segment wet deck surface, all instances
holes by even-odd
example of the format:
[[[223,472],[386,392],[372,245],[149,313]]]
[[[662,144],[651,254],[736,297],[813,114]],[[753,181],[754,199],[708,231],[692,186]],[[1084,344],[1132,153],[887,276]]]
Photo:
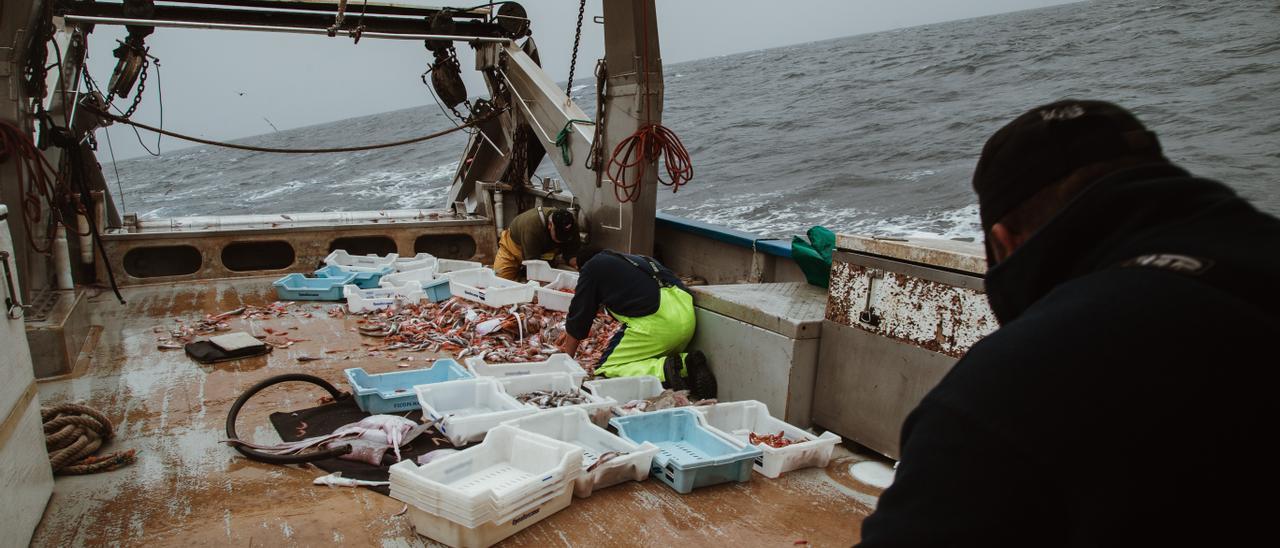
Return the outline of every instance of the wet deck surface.
[[[324,306],[296,305],[289,317],[259,321],[232,319],[232,329],[285,330],[301,342],[260,357],[210,366],[196,364],[180,350],[158,350],[156,329],[246,305],[266,306],[275,300],[268,278],[142,287],[125,290],[128,306],[119,306],[108,292],[93,298],[96,324],[105,326],[88,366],[76,376],[39,384],[43,405],[74,401],[96,407],[117,423],[118,436],[106,450],[137,449],[139,461],[128,468],[94,476],[60,476],[33,546],[126,545],[305,546],[338,543],[386,546],[435,545],[414,533],[400,502],[364,489],[314,487],[310,480],[325,473],[317,469],[270,465],[249,461],[222,444],[226,413],[240,392],[266,377],[289,372],[311,373],[347,389],[341,370],[358,365],[373,373],[394,370],[411,355],[416,367],[431,355],[406,354],[371,356],[354,328],[358,317],[328,318]],[[791,546],[802,540],[813,546],[847,546],[857,540],[861,524],[880,492],[849,477],[848,465],[868,458],[837,448],[838,456],[828,468],[792,472],[775,481],[756,474],[750,483],[714,486],[681,496],[655,480],[604,489],[504,541],[510,546],[712,545]],[[278,440],[265,417],[272,411],[312,407],[323,393],[316,387],[295,384],[272,388],[258,395],[240,417],[239,432],[258,441]],[[297,362],[302,355],[325,357],[320,361]]]

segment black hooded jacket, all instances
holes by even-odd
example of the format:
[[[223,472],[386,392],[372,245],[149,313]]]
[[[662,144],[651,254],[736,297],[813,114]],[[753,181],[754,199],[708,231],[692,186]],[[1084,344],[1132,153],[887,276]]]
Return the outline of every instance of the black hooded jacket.
[[[988,298],[1003,327],[973,346],[907,419],[903,427],[901,460],[895,480],[863,525],[863,546],[1233,546],[1247,539],[1269,543],[1278,460],[1267,450],[1276,427],[1274,371],[1280,364],[1280,220],[1259,212],[1226,187],[1167,165],[1150,165],[1115,173],[1095,183],[986,276]]]

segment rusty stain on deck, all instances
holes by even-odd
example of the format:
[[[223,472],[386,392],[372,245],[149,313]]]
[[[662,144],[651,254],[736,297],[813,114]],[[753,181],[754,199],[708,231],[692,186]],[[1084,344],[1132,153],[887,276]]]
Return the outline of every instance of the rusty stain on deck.
[[[129,304],[123,308],[105,295],[92,300],[94,322],[105,326],[87,370],[81,376],[40,383],[41,403],[82,402],[100,409],[117,422],[118,436],[107,449],[138,449],[136,465],[100,475],[59,477],[33,546],[125,545],[241,545],[304,546],[340,543],[359,545],[418,546],[434,544],[414,533],[399,501],[366,490],[312,486],[310,480],[325,472],[309,467],[275,466],[249,461],[221,443],[227,410],[242,390],[267,377],[288,372],[309,372],[344,388],[343,368],[359,366],[371,372],[395,371],[404,354],[371,356],[354,329],[358,317],[328,318],[323,306],[300,305],[313,314],[259,321],[234,318],[232,329],[284,329],[304,341],[262,357],[208,366],[197,365],[179,350],[158,350],[154,326],[175,326],[174,318],[190,321],[245,305],[265,306],[274,300],[269,277],[132,287],[124,291]],[[681,496],[655,480],[603,489],[505,541],[510,546],[723,544],[786,545],[805,539],[812,546],[847,546],[857,540],[862,519],[869,513],[880,492],[847,477],[850,463],[871,457],[840,452],[829,467],[792,472],[774,481],[755,474],[750,483],[714,486]],[[265,417],[274,410],[313,407],[324,392],[307,384],[278,386],[259,394],[240,416],[239,431],[261,442],[278,439]],[[431,355],[417,352],[414,364],[430,361]],[[297,362],[301,355],[324,357],[316,362]]]

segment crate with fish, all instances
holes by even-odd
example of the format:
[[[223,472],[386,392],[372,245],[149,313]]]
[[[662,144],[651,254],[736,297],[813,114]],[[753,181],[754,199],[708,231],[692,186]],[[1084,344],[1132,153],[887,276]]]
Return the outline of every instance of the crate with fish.
[[[499,426],[480,444],[420,466],[410,461],[403,461],[390,468],[390,495],[410,506],[410,518],[418,533],[451,546],[489,546],[568,506],[571,501],[574,483],[580,471],[581,449],[573,445],[509,426]]]
[[[286,301],[338,301],[343,299],[343,292],[344,286],[350,283],[356,274],[350,274],[346,277],[333,277],[309,278],[299,273],[291,273],[273,282],[279,300]]]
[[[393,269],[389,266],[376,269],[371,269],[349,270],[348,268],[336,265],[329,265],[317,270],[313,274],[317,277],[324,277],[341,278],[351,274],[355,275],[349,283],[363,289],[369,289],[378,287],[383,277],[393,272]]]
[[[578,362],[566,354],[562,353],[551,354],[546,361],[511,363],[487,363],[481,358],[467,358],[464,363],[477,377],[485,377],[504,378],[535,374],[558,372],[564,372],[573,377],[575,386],[582,385],[587,373]]]
[[[437,269],[437,258],[429,253],[419,253],[412,257],[398,257],[393,261],[392,265],[396,273],[400,273],[423,270],[434,274]]]
[[[739,447],[706,428],[705,420],[698,412],[686,407],[611,418],[610,423],[620,436],[635,443],[651,442],[661,450],[653,459],[650,473],[680,493],[686,494],[697,488],[733,481],[742,482],[751,480],[753,461],[763,453],[754,446]]]
[[[535,289],[535,294],[538,304],[550,310],[563,311],[568,311],[577,287],[578,275],[575,273],[564,271],[557,278],[546,285]]]
[[[473,261],[437,258],[436,274],[441,275],[450,274],[456,272],[481,268],[484,266],[479,262]]]
[[[361,289],[353,285],[343,287],[343,295],[347,302],[348,311],[352,313],[370,312],[383,309],[400,304],[416,304],[428,299],[422,286],[417,282],[408,282],[401,286],[389,288],[383,287],[372,289]]]
[[[364,255],[353,255],[342,249],[338,249],[331,252],[323,261],[326,265],[340,266],[352,271],[358,271],[379,270],[385,267],[393,267],[395,261],[399,256],[395,252],[384,256],[379,256],[374,254]]]
[[[449,274],[451,294],[488,306],[499,307],[522,303],[532,302],[536,281],[523,284],[498,277],[491,269],[481,268],[455,272]]]
[[[615,400],[594,395],[581,389],[575,378],[568,373],[562,372],[551,372],[500,378],[500,382],[505,392],[520,402],[538,409],[545,409],[565,407],[578,407],[590,413],[598,409],[608,408],[618,404]]]
[[[551,267],[548,261],[542,260],[526,260],[522,262],[526,269],[526,275],[527,279],[546,283],[554,282],[562,275],[568,275],[573,277],[573,284],[576,285],[576,280],[578,273],[570,270],[558,269]]]
[[[740,447],[754,446],[762,450],[762,455],[756,458],[754,466],[756,471],[769,478],[776,478],[786,472],[807,467],[825,467],[830,460],[834,448],[842,439],[831,431],[817,435],[771,416],[766,405],[753,399],[745,401],[728,402],[694,408],[703,415],[712,431]]]
[[[545,410],[533,415],[510,420],[503,423],[531,432],[576,445],[583,449],[582,471],[576,481],[574,494],[580,498],[588,498],[594,491],[628,481],[644,481],[649,475],[653,457],[659,452],[658,447],[648,442],[637,444],[614,435],[593,423],[585,410],[570,407]]]
[[[483,439],[488,431],[503,421],[534,413],[536,409],[522,404],[503,391],[498,381],[490,378],[474,378],[413,387],[425,418],[439,422],[438,429],[455,447]]]
[[[430,368],[399,371],[377,374],[369,374],[362,368],[349,368],[344,371],[360,409],[368,413],[402,412],[420,409],[420,404],[414,390],[415,386],[472,378],[472,373],[452,359],[441,359],[435,361]]]

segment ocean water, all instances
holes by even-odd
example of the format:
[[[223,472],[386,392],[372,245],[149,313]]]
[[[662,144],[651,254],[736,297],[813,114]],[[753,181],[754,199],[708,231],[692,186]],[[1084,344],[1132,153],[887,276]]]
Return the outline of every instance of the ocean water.
[[[969,181],[983,143],[999,127],[1030,107],[1066,97],[1107,99],[1130,108],[1161,137],[1167,156],[1196,174],[1224,181],[1265,211],[1280,214],[1280,5],[1273,0],[1193,1],[1101,0],[857,36],[667,65],[664,123],[679,134],[691,153],[696,177],[677,194],[659,192],[661,211],[781,238],[819,224],[844,232],[899,236],[978,237],[977,207]],[[466,139],[461,133],[409,147],[335,155],[276,155],[207,147],[189,148],[117,163],[127,209],[147,218],[187,215],[441,207]],[[246,138],[238,142],[281,147],[321,147],[404,139],[449,126],[436,104]],[[575,86],[574,99],[590,112],[594,104],[593,85]],[[116,175],[103,154],[104,170],[113,189]],[[540,173],[555,174],[547,160]]]

